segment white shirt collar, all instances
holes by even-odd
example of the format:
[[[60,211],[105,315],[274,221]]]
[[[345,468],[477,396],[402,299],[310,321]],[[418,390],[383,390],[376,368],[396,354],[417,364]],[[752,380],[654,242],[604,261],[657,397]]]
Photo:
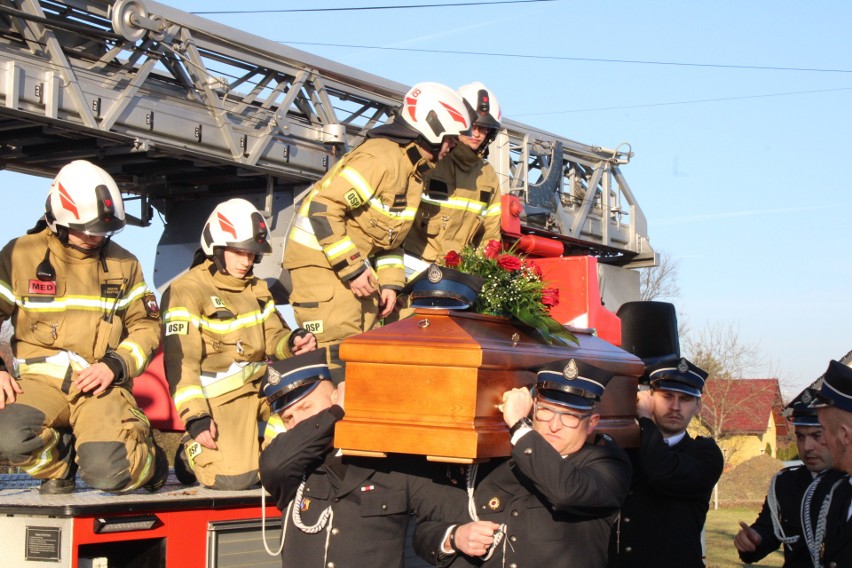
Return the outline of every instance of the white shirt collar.
[[[675,445],[679,443],[686,435],[686,431],[682,432],[669,438],[664,438],[664,442],[670,447]]]

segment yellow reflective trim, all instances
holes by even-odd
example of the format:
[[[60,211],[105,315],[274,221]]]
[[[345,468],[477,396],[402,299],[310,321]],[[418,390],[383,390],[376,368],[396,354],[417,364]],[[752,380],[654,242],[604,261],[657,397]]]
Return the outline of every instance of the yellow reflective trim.
[[[376,259],[376,266],[377,270],[379,270],[391,268],[404,269],[404,264],[402,256],[387,256]]]
[[[416,214],[417,208],[411,207],[406,207],[400,210],[387,206],[378,198],[372,198],[370,201],[370,205],[372,210],[394,220],[414,220]]]
[[[55,449],[60,439],[59,432],[55,429],[51,428],[50,430],[53,435],[51,440],[49,442],[38,455],[36,459],[36,463],[26,468],[23,468],[25,472],[31,475],[34,475],[38,473],[48,465],[54,461],[58,461],[58,452],[54,452]]]
[[[312,189],[307,197],[303,201],[299,208],[298,215],[305,217],[308,217],[309,208],[313,198],[318,194],[319,190],[314,185],[314,189]]]
[[[268,301],[262,310],[256,310],[235,318],[221,320],[202,317],[200,323],[200,328],[210,331],[214,333],[222,334],[262,324],[274,312],[275,308],[273,301]]]
[[[12,290],[10,286],[4,281],[0,281],[0,297],[1,297],[11,304],[16,304],[16,299]]]
[[[458,197],[451,197],[446,200],[441,200],[428,197],[426,194],[421,197],[422,202],[450,209],[468,211],[478,215],[482,215],[488,204],[479,201]]]
[[[350,167],[345,167],[339,174],[352,184],[353,188],[357,190],[361,197],[363,202],[372,201],[371,199],[375,193],[375,189],[362,177],[360,173]]]
[[[321,251],[322,248],[312,231],[310,232],[306,232],[301,228],[294,225],[291,230],[288,239],[300,244],[311,249]]]
[[[163,314],[162,318],[163,324],[171,322],[188,322],[197,328],[200,323],[200,318],[190,312],[187,308],[178,306],[170,308]]]
[[[240,370],[233,374],[219,373],[214,377],[201,376],[202,385],[201,388],[206,398],[214,398],[235,390],[250,382],[256,378],[265,370],[266,362],[251,362],[244,366]]]
[[[327,258],[331,259],[341,256],[357,249],[352,241],[349,237],[344,237],[344,238],[323,248],[323,252]]]
[[[53,363],[42,362],[40,363],[27,364],[25,363],[19,363],[18,368],[18,372],[20,376],[34,374],[46,376],[57,379],[64,380],[68,369],[68,365],[60,365]]]
[[[177,390],[173,398],[176,406],[178,409],[182,405],[193,399],[204,399],[204,394],[201,386],[195,385],[191,385]]]
[[[135,371],[140,371],[144,368],[147,361],[147,358],[139,345],[134,342],[126,340],[119,343],[118,349],[123,349],[128,351],[133,359],[135,366]]]

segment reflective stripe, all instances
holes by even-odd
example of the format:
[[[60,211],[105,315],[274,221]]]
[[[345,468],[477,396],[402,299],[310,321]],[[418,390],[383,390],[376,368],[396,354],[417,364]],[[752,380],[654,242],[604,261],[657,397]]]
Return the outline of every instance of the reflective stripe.
[[[206,398],[213,398],[238,389],[255,378],[258,374],[264,370],[266,366],[265,362],[235,362],[225,371],[210,375],[202,372],[200,377],[202,392]]]
[[[132,491],[137,489],[143,485],[143,482],[147,482],[153,474],[153,469],[155,466],[155,450],[152,445],[147,454],[145,464],[136,481],[120,491],[123,492]]]
[[[204,392],[200,386],[193,385],[177,390],[173,398],[176,406],[178,409],[183,404],[193,399],[204,399]]]
[[[69,365],[73,371],[78,372],[90,366],[88,362],[78,354],[63,350],[53,355],[43,358],[19,359],[15,359],[15,363],[18,369],[18,375],[24,375],[35,374],[47,376],[61,380],[64,380],[67,374]]]
[[[416,207],[407,207],[401,210],[397,210],[386,205],[378,198],[372,198],[369,203],[373,210],[395,220],[400,220],[413,221],[415,217],[417,209]]]
[[[377,270],[390,269],[397,269],[404,270],[404,264],[402,256],[392,255],[394,256],[386,256],[376,259],[376,266]]]
[[[68,295],[50,300],[43,298],[37,301],[32,301],[28,297],[21,299],[7,295],[8,289],[2,289],[2,296],[26,311],[45,312],[66,311],[70,309],[76,309],[88,311],[112,311],[114,304],[117,311],[124,311],[135,301],[149,291],[145,283],[140,283],[131,290],[129,294],[122,298],[116,303],[116,299],[102,296],[84,296]]]
[[[135,364],[135,371],[140,371],[144,368],[147,361],[147,358],[139,345],[134,342],[126,340],[119,344],[118,349],[123,349],[129,352]]]
[[[16,304],[16,299],[12,291],[10,286],[4,281],[0,281],[0,297],[1,297],[11,304]]]
[[[306,232],[299,227],[294,225],[292,228],[288,238],[289,239],[306,247],[314,250],[323,251],[312,231],[310,232]]]
[[[357,249],[352,241],[348,236],[329,245],[323,247],[323,252],[328,259],[336,258],[347,254],[351,252],[357,251]]]
[[[361,176],[361,174],[352,168],[346,166],[340,173],[340,175],[350,182],[361,196],[364,202],[372,202],[372,198],[375,193],[375,189]]]
[[[458,210],[468,211],[478,215],[482,215],[486,209],[487,204],[479,201],[458,197],[451,197],[446,200],[433,199],[424,194],[421,199],[423,202],[442,207]]]
[[[486,210],[484,215],[487,217],[497,216],[501,215],[502,211],[501,203],[498,201],[493,205]]]
[[[192,314],[185,307],[177,307],[167,310],[163,317],[163,323],[178,321],[184,321],[189,322],[194,326],[220,335],[237,330],[263,324],[275,310],[273,301],[268,301],[262,310],[256,310],[235,318],[221,320],[212,318],[202,317]]]
[[[53,436],[49,443],[46,444],[36,459],[36,463],[24,469],[25,472],[31,475],[34,475],[38,473],[51,463],[57,460],[58,456],[54,451],[60,440],[60,436],[57,430],[51,428],[50,431],[52,432]]]
[[[258,430],[263,433],[263,437],[267,443],[276,437],[279,434],[286,432],[286,428],[284,425],[282,420],[279,415],[273,414],[265,424]],[[260,427],[263,423],[259,423]]]

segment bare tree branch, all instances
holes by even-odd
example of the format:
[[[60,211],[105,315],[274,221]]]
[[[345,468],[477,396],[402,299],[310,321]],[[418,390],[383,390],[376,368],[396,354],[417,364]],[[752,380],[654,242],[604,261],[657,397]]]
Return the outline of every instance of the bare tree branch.
[[[640,299],[644,301],[659,299],[669,299],[676,298],[680,293],[679,287],[677,282],[678,276],[678,262],[665,252],[660,251],[660,264],[653,267],[643,268],[639,269],[640,277]]]

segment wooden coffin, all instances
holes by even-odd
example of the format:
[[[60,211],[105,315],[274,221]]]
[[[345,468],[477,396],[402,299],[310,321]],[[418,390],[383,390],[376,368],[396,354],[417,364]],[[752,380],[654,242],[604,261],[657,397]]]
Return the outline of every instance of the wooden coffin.
[[[347,454],[376,455],[395,453],[423,455],[434,461],[469,463],[476,460],[509,455],[511,450],[507,428],[497,407],[503,392],[512,388],[533,385],[536,379],[534,368],[547,362],[574,357],[605,369],[615,375],[608,385],[600,408],[602,419],[598,430],[609,432],[623,447],[638,446],[638,427],[635,423],[635,402],[638,378],[645,369],[640,359],[592,335],[590,330],[574,330],[580,342],[579,347],[547,345],[503,318],[448,310],[417,310],[410,318],[349,338],[340,345],[340,357],[345,363],[345,418],[336,426],[335,445]]]

